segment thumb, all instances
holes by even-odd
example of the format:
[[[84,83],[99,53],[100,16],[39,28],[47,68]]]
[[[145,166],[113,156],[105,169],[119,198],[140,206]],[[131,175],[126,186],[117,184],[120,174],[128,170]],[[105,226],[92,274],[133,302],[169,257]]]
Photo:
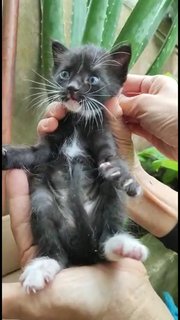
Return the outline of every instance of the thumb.
[[[142,115],[147,109],[147,103],[149,100],[151,95],[147,94],[142,94],[131,97],[128,97],[123,94],[121,94],[119,98],[119,102],[121,106],[123,113],[124,116],[131,117],[135,119]]]

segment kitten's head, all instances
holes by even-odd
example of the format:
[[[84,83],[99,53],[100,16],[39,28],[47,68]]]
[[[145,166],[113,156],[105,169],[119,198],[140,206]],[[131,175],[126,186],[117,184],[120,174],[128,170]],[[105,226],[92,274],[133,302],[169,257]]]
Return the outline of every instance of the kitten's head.
[[[53,77],[57,92],[59,87],[59,97],[57,100],[62,101],[69,111],[79,113],[81,117],[89,118],[90,117],[96,116],[96,113],[102,113],[104,108],[103,105],[106,100],[116,95],[119,91],[126,79],[129,64],[131,56],[131,47],[128,45],[124,45],[111,52],[108,52],[103,49],[95,47],[94,45],[85,45],[79,48],[69,49],[57,41],[52,41],[52,49],[54,62]]]

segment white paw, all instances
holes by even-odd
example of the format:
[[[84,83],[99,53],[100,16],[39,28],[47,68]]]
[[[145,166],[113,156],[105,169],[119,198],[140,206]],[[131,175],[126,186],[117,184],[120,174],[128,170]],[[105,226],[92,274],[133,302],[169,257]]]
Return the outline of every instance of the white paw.
[[[61,268],[57,261],[53,259],[46,257],[40,257],[42,258],[37,258],[32,260],[25,268],[21,276],[20,275],[20,280],[27,293],[33,292],[35,293],[40,290],[44,288],[47,283],[53,280],[55,276],[61,269]]]
[[[7,152],[7,151],[3,146],[2,148],[2,155],[5,156]]]
[[[117,261],[122,257],[127,257],[132,258],[138,260],[144,261],[147,259],[148,255],[148,251],[147,247],[142,244],[136,239],[129,235],[130,234],[119,234],[112,237],[107,240],[104,244],[104,254],[108,261]]]

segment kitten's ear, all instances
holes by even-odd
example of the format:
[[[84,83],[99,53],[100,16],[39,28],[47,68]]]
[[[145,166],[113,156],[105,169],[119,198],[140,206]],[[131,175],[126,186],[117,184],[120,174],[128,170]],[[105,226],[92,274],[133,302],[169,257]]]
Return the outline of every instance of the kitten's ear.
[[[128,68],[131,58],[131,46],[128,44],[124,44],[126,45],[123,45],[114,50],[111,51],[111,58],[117,62],[116,67],[118,69],[123,81],[126,81],[122,78],[127,76]]]
[[[53,58],[54,62],[54,66],[57,67],[60,63],[61,59],[60,58],[63,53],[68,50],[65,46],[56,40],[51,40],[52,50]]]

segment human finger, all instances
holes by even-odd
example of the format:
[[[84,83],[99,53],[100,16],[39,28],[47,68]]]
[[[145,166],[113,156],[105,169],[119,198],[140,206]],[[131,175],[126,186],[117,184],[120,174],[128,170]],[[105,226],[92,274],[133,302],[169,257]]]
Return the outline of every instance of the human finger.
[[[12,230],[16,243],[21,255],[30,248],[33,242],[30,223],[30,218],[31,212],[29,192],[29,187],[27,178],[25,172],[22,170],[13,169],[15,170],[9,170],[6,175],[6,186],[8,199],[9,211],[11,219],[11,224]]]
[[[143,116],[141,115],[148,111],[150,104],[152,107],[152,102],[154,98],[155,97],[149,94],[144,94],[142,93],[141,95],[129,97],[123,94],[121,94],[119,98],[119,102],[121,106],[123,113],[124,116],[134,119],[138,119],[138,117],[139,117]]]
[[[65,116],[67,112],[67,110],[63,104],[59,102],[54,102],[50,104],[49,105],[46,112],[45,112],[44,116],[45,118],[54,117],[59,120],[60,120],[65,117]]]
[[[45,118],[40,121],[37,127],[37,131],[39,135],[41,135],[55,131],[58,126],[58,121],[64,118],[67,112],[66,108],[60,103],[58,102],[54,102],[49,105],[47,110],[45,114],[44,115]]]
[[[107,111],[108,116],[110,116],[112,118],[117,118],[121,116],[122,114],[122,110],[119,104],[118,97],[114,97],[110,99],[109,98],[105,105],[106,106],[108,110]]]
[[[138,93],[148,93],[151,86],[154,80],[154,76],[140,75],[129,74],[125,83],[124,82],[122,93],[130,95],[134,95]]]
[[[51,118],[43,119],[38,123],[37,130],[38,134],[41,135],[55,131],[58,126],[58,120],[54,117],[49,117]]]

